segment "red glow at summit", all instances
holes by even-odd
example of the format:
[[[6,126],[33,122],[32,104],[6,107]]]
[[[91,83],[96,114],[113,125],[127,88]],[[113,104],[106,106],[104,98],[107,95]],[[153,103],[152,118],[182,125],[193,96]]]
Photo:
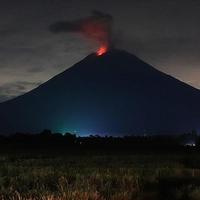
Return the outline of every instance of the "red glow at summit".
[[[97,51],[96,53],[98,57],[99,56],[100,56],[104,54],[108,51],[108,47],[106,46],[101,46]]]

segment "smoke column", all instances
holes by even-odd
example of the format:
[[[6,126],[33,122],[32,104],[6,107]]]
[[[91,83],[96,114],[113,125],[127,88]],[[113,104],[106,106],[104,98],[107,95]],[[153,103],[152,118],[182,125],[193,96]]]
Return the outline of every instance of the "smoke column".
[[[113,46],[112,35],[113,18],[111,15],[98,11],[93,11],[91,16],[73,21],[59,21],[49,26],[50,31],[54,33],[65,32],[71,32],[83,34],[84,36],[97,42],[100,44],[100,47],[98,51],[97,50],[97,55],[101,55],[107,51]]]

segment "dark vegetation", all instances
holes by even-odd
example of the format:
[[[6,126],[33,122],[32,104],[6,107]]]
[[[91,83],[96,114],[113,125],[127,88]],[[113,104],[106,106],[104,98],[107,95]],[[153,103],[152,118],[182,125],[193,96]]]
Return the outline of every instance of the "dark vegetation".
[[[18,133],[8,136],[0,135],[0,143],[1,147],[5,146],[6,148],[9,146],[13,148],[20,148],[47,149],[60,149],[65,150],[72,149],[75,151],[80,152],[80,150],[86,151],[89,150],[94,150],[100,153],[105,153],[105,151],[112,153],[129,152],[131,153],[136,152],[156,151],[158,150],[162,152],[177,151],[187,151],[187,147],[192,146],[197,147],[192,150],[198,150],[198,146],[200,146],[200,138],[194,130],[190,133],[181,135],[146,135],[138,136],[140,135],[119,137],[107,136],[91,135],[87,137],[80,137],[70,133],[60,134],[62,133],[53,133],[49,130],[45,130],[38,134],[22,133]]]
[[[93,200],[187,200],[200,200],[200,151],[199,145],[200,137],[194,132],[189,134],[173,136],[152,136],[112,137],[102,137],[98,136],[80,137],[69,133],[63,134],[53,134],[50,130],[46,130],[41,133],[36,135],[18,133],[14,135],[0,137],[0,199],[11,200]],[[189,146],[195,144],[197,146]]]

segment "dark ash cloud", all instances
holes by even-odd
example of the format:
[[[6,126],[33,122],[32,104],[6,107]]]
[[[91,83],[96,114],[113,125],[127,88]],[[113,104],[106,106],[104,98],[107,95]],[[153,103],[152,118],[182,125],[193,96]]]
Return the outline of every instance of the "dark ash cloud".
[[[51,25],[50,24],[49,30],[54,33],[67,32],[72,32],[81,34],[88,38],[100,43],[100,44],[105,45],[108,47],[111,47],[113,42],[112,28],[113,24],[113,18],[110,14],[104,13],[100,11],[93,11],[91,16],[73,21],[59,21]]]

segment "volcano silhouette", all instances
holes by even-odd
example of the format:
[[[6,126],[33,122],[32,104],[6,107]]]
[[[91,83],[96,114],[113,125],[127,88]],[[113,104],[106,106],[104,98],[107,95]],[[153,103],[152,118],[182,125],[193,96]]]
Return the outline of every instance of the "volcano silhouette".
[[[176,79],[157,70],[133,55],[121,50],[113,50],[99,57],[94,54],[92,54],[70,68],[33,90],[21,96],[9,101],[0,104],[0,133],[13,133],[18,131],[27,132],[38,132],[46,128],[56,131],[77,131],[81,134],[99,134],[122,135],[152,133],[158,134],[175,133],[180,133],[199,128],[200,120],[200,91]]]

